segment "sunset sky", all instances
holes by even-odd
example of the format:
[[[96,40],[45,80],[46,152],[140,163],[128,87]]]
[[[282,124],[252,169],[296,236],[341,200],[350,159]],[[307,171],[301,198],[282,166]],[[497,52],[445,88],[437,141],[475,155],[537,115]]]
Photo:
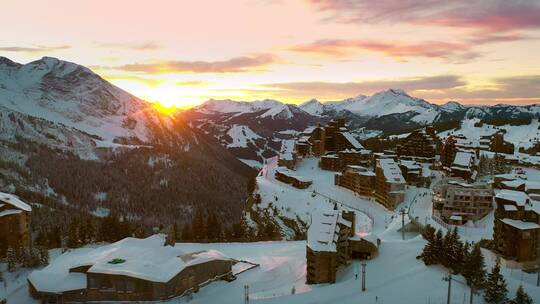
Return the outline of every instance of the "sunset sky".
[[[48,55],[85,65],[118,86],[148,101],[159,101],[166,105],[191,106],[211,98],[220,99],[250,100],[270,98],[298,104],[314,97],[322,101],[337,100],[362,94],[367,95],[388,88],[402,88],[412,95],[438,103],[454,100],[476,104],[492,103],[527,104],[540,102],[540,1],[402,0],[390,1],[334,0],[270,0],[124,1],[110,0],[76,1],[70,0],[52,1],[2,0],[0,54],[23,64]]]

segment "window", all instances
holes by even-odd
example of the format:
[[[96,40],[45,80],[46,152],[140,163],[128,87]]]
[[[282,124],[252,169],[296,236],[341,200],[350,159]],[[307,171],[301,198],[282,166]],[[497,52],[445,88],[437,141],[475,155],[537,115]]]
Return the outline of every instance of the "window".
[[[126,280],[126,292],[134,292],[135,290],[135,284],[133,280],[129,279],[130,280]]]
[[[108,276],[103,276],[100,281],[99,288],[102,290],[111,290],[115,289],[112,287],[114,287],[111,280]]]
[[[114,284],[116,291],[121,292],[125,292],[125,281],[123,279],[119,278],[114,280]]]
[[[97,289],[98,287],[98,280],[96,278],[89,276],[88,279],[88,287],[91,289]]]

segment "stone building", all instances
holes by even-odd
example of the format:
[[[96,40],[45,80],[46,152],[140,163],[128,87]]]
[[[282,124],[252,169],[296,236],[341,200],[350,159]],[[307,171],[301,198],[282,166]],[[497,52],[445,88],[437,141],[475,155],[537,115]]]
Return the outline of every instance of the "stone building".
[[[0,257],[5,256],[6,250],[10,247],[16,249],[23,247],[27,247],[31,245],[30,228],[30,216],[32,209],[30,205],[24,202],[14,195],[0,192]]]
[[[472,184],[467,183],[463,180],[458,178],[447,178],[440,181],[433,189],[433,205],[435,209],[440,210],[442,219],[449,223],[460,225],[470,220],[475,221],[480,219],[487,215],[493,208],[493,191],[489,185],[480,183]]]

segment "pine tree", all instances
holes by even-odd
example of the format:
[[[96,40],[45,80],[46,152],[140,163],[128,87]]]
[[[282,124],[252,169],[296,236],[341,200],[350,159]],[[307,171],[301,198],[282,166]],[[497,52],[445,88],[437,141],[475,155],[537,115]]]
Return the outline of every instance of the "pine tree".
[[[461,242],[460,237],[457,231],[457,227],[454,227],[451,233],[451,239],[450,250],[447,256],[447,261],[449,265],[448,267],[455,273],[460,273],[463,267],[464,259],[464,244]]]
[[[193,236],[190,224],[187,223],[183,225],[185,226],[183,227],[181,236],[183,241],[189,241],[193,240]]]
[[[430,240],[433,241],[435,236],[436,231],[435,230],[432,226],[428,224],[423,230],[422,233],[422,237],[429,242]]]
[[[486,289],[485,293],[484,298],[487,303],[494,304],[498,304],[503,303],[506,299],[507,292],[507,288],[506,283],[504,277],[500,273],[500,262],[498,259],[491,272],[488,276],[488,279],[486,283]]]
[[[86,222],[85,229],[85,236],[84,241],[86,244],[94,242],[93,241],[95,236],[94,227],[91,219],[89,217]]]
[[[524,291],[522,285],[520,285],[517,290],[516,293],[516,297],[509,302],[511,304],[533,304],[533,302],[529,295]]]
[[[68,233],[67,246],[70,248],[77,248],[79,245],[80,236],[79,233],[79,227],[78,222],[76,219],[72,220],[69,226]]]
[[[426,229],[423,233],[424,238],[426,239],[428,243],[425,246],[420,256],[416,257],[422,259],[426,266],[432,265],[438,263],[438,257],[439,253],[437,250],[435,243],[435,238],[436,238],[433,227],[430,229]],[[432,226],[427,226],[430,227]]]
[[[176,242],[176,234],[175,225],[171,225],[168,230],[169,230],[168,232],[164,246],[170,246],[174,247]]]
[[[480,247],[477,243],[471,251],[466,256],[462,273],[467,282],[467,284],[473,288],[474,290],[478,290],[482,288],[485,281],[486,272],[485,267],[484,258],[481,252]]]
[[[39,247],[38,248],[40,261],[40,265],[43,266],[45,266],[49,264],[49,253],[46,247],[41,246]]]
[[[16,269],[18,263],[18,259],[17,254],[13,248],[9,246],[6,252],[6,256],[8,268],[9,273],[10,272],[14,272]]]

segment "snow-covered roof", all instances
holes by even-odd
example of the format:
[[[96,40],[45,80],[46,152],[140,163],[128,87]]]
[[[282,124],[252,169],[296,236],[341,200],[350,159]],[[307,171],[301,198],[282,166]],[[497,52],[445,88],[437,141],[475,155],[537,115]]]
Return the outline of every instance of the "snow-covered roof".
[[[422,166],[415,161],[413,160],[399,160],[400,165],[401,165],[405,167],[409,170],[421,170],[422,168]]]
[[[349,132],[340,132],[354,148],[360,150],[364,149],[364,148],[353,135]]]
[[[24,211],[30,212],[32,209],[30,205],[20,200],[16,195],[0,192],[0,201],[13,206]]]
[[[519,206],[523,206],[530,200],[528,195],[524,192],[511,190],[504,189],[499,191],[498,191],[495,197],[514,202]]]
[[[351,170],[358,174],[365,176],[375,176],[375,172],[372,171],[365,167],[358,165],[347,165],[346,168],[346,170]]]
[[[382,169],[387,182],[394,183],[405,183],[405,179],[403,178],[402,173],[399,167],[395,161],[393,159],[389,158],[382,158],[377,160],[378,163],[380,168]]]
[[[62,255],[42,270],[34,271],[28,278],[38,291],[51,292],[60,292],[86,288],[86,275],[70,273],[70,269],[83,266],[90,266],[87,272],[104,274],[119,275],[155,282],[167,282],[180,272],[186,267],[214,260],[228,260],[220,251],[211,250],[189,253],[182,251],[181,246],[164,246],[165,235],[154,235],[144,239],[127,238],[112,244],[93,249],[89,248],[80,249]],[[116,258],[125,261],[120,263],[110,263]]]
[[[469,167],[471,164],[473,160],[473,156],[474,157],[472,153],[464,152],[457,152],[453,163],[454,166],[465,167]]]
[[[503,174],[498,174],[493,177],[505,180],[524,179],[525,178],[526,180],[526,176],[522,175],[519,175],[515,173],[507,173]]]
[[[296,172],[285,167],[278,167],[277,169],[276,167],[276,172],[278,172],[287,176],[297,179],[298,181],[305,182],[312,182],[312,180],[303,176],[298,175]]]
[[[514,227],[518,229],[523,230],[539,229],[540,227],[537,223],[531,222],[527,222],[519,220],[505,218],[500,220],[506,224]]]
[[[311,127],[307,127],[302,133],[307,134],[312,134],[315,130],[318,127],[316,126],[309,126]]]
[[[308,229],[307,242],[308,247],[315,251],[334,252],[337,250],[336,245],[340,230],[338,223],[343,224],[349,227],[351,226],[351,222],[343,218],[340,210],[329,210],[323,209],[313,211],[311,217],[311,224]]]
[[[505,180],[500,183],[508,187],[512,188],[516,188],[521,186],[525,184],[525,181],[521,180]]]
[[[74,273],[66,273],[43,271],[33,271],[28,278],[32,284],[39,292],[52,293],[60,293],[77,290],[86,289],[87,283],[86,274],[82,273],[72,272]]]
[[[24,211],[18,209],[7,209],[9,210],[4,210],[0,212],[0,217],[6,216],[10,215],[19,214]]]

